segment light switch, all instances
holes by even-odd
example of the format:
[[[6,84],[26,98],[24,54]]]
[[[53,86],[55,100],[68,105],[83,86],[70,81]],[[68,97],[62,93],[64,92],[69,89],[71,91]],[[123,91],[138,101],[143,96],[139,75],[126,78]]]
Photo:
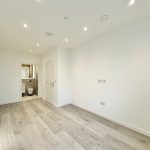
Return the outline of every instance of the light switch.
[[[102,83],[104,81],[102,79],[98,79],[98,83]]]
[[[103,80],[104,85],[106,82],[106,80]]]

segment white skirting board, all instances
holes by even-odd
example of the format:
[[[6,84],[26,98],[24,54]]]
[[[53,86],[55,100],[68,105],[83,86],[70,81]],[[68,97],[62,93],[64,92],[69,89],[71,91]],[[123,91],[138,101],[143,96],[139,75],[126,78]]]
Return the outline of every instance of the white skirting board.
[[[123,126],[130,129],[135,131],[146,136],[150,137],[150,132],[146,131],[142,129],[140,129],[134,126],[128,124],[120,121],[107,116],[100,114],[99,114],[88,109],[84,107],[77,105],[73,103],[71,104],[73,105],[87,111],[92,113],[96,115],[106,119],[113,122]]]
[[[4,102],[0,102],[0,106],[10,104],[21,102],[21,100],[17,100],[19,101],[10,101]]]

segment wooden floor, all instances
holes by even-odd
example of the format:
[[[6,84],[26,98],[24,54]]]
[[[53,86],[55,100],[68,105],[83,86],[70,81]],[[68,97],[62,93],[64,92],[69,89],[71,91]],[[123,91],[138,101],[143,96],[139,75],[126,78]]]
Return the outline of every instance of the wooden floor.
[[[35,100],[25,101],[18,103],[0,106],[0,150],[150,150],[150,139],[147,137],[139,134],[116,124],[95,115],[71,105],[69,105],[60,109],[53,106],[49,103],[42,100],[34,99]]]

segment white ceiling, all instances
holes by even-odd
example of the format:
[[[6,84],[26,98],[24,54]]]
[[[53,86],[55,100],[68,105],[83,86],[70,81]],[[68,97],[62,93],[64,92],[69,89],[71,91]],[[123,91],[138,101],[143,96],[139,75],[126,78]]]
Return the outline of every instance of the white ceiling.
[[[40,54],[45,51],[53,47],[57,46],[61,46],[67,48],[71,48],[80,44],[88,41],[96,37],[104,34],[122,26],[129,24],[138,20],[144,17],[148,17],[150,13],[150,0],[137,0],[134,6],[128,7],[129,0],[40,0],[0,0],[0,50],[10,50],[15,51],[30,52],[30,49],[33,49],[33,53]],[[100,17],[105,14],[109,15],[109,19],[104,22],[100,20]],[[54,35],[51,37],[46,36],[46,32],[50,32]],[[88,31],[84,33],[83,29],[84,25],[88,27]],[[28,24],[29,28],[27,29],[23,28],[23,23]],[[64,21],[62,17],[69,17],[69,21]],[[64,40],[66,38],[70,39],[66,44]],[[40,45],[38,48],[36,45],[37,41]]]

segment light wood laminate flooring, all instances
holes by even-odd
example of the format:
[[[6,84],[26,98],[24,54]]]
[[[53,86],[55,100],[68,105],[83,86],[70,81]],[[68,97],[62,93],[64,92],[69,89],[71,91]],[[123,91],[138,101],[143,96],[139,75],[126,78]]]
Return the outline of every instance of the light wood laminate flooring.
[[[35,100],[24,101],[17,103],[5,105],[0,106],[0,150],[150,150],[150,138],[135,132],[112,122],[81,109],[72,105],[69,105],[62,108],[57,108],[49,103],[43,100],[39,99],[33,99]]]

